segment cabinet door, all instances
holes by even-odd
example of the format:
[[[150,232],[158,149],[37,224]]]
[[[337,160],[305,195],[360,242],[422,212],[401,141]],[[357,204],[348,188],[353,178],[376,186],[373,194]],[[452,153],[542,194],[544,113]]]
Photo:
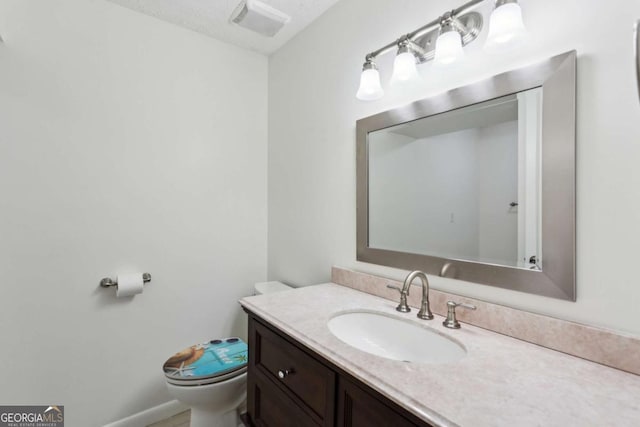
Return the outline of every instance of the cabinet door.
[[[378,399],[346,379],[340,376],[338,391],[338,404],[336,426],[341,427],[414,427],[424,425],[411,422],[401,414]]]
[[[249,407],[250,419],[252,424],[257,427],[320,427],[317,423],[297,406],[297,405],[269,380],[258,374],[249,375],[248,383]]]

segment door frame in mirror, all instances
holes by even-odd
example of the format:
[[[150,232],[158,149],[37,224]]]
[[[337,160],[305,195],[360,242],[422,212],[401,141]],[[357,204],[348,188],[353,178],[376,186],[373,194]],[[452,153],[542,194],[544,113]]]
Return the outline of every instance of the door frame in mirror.
[[[496,75],[488,79],[452,90],[436,96],[414,102],[406,106],[383,112],[357,121],[357,165],[356,169],[357,260],[370,263],[410,270],[420,269],[430,274],[571,301],[576,301],[575,268],[575,173],[576,121],[576,51],[570,51],[550,58],[538,64]],[[368,133],[522,91],[542,87],[542,104],[541,207],[542,217],[541,226],[543,263],[542,270],[533,270],[382,249],[369,247],[368,158]]]

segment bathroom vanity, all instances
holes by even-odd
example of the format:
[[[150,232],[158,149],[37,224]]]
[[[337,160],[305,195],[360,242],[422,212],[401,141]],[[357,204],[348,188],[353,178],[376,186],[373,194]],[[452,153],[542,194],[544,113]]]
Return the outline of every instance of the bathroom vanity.
[[[360,426],[391,425],[400,427],[419,426],[432,426],[418,418],[318,354],[251,312],[249,318],[249,345],[251,349],[248,374],[248,411],[253,424],[260,426],[304,427],[309,426]]]
[[[240,303],[249,314],[248,416],[254,426],[518,426],[551,425],[575,426],[594,425],[634,426],[640,419],[640,377],[463,323],[459,331],[442,327],[443,317],[437,315],[429,321],[416,318],[416,309],[409,313],[395,312],[396,302],[332,283],[328,283],[275,294],[243,298]],[[354,347],[333,334],[328,325],[332,319],[354,312],[370,313],[402,321],[459,344],[465,352],[461,359],[436,363],[396,360],[371,354]]]

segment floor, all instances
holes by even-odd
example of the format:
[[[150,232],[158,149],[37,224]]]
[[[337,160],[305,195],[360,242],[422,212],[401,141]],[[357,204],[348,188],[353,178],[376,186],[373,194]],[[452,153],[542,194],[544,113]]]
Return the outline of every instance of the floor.
[[[152,424],[146,427],[189,427],[190,423],[190,411],[186,411],[171,417],[165,420]]]
[[[186,411],[181,413],[173,416],[164,420],[157,422],[145,427],[190,427],[190,410]],[[247,413],[243,411],[243,413],[239,415],[240,419],[240,423],[238,427],[246,427],[250,425],[247,418]]]

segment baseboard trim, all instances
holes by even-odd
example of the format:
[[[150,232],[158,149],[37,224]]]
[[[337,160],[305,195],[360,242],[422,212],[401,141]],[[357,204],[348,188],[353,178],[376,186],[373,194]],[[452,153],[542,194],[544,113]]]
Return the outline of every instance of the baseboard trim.
[[[189,409],[189,407],[175,400],[173,400],[138,413],[117,421],[105,425],[104,427],[144,427],[163,420],[185,411]]]

